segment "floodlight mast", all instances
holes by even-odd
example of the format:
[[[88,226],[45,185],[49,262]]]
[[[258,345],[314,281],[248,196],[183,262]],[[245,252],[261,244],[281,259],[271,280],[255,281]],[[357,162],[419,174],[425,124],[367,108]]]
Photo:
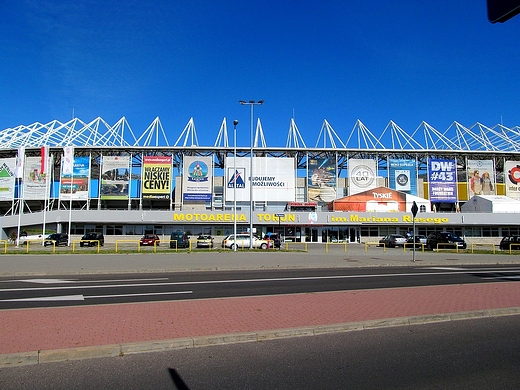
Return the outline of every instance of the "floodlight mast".
[[[236,137],[238,120],[233,120],[234,132],[234,145],[233,164],[234,168],[233,169],[233,190],[234,208],[233,206],[234,214],[234,219],[233,217],[234,224],[233,249],[236,253],[237,247],[237,228],[236,197],[237,172],[236,169],[236,157],[237,151],[236,142],[237,144]]]
[[[263,105],[264,100],[257,100],[259,101],[250,100],[246,102],[245,100],[241,100],[238,102],[242,105],[250,105],[250,165],[249,176],[250,198],[250,216],[249,214],[250,226],[249,228],[250,232],[250,241],[249,245],[250,249],[253,249],[253,187],[252,183],[253,173],[253,133],[254,111],[254,105]]]

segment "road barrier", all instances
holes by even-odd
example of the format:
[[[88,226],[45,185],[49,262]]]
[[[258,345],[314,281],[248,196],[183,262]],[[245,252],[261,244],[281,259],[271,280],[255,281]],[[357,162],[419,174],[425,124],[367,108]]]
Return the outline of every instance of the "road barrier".
[[[442,249],[449,250],[451,249],[451,247],[455,247],[456,253],[458,253],[458,244],[454,243],[438,243],[437,245],[437,249],[435,250],[439,251],[441,250],[440,246],[444,247],[448,247]]]
[[[308,243],[306,242],[292,242],[286,241],[285,244],[285,250],[288,251],[289,249],[289,244],[298,246],[299,245],[303,245],[304,247],[304,251],[307,252],[308,252]]]
[[[118,253],[118,248],[120,243],[137,243],[138,248],[138,252],[140,252],[140,246],[141,248],[140,241],[138,240],[116,240],[115,245],[115,252]]]
[[[344,252],[347,252],[347,243],[345,242],[327,242],[325,246],[326,248],[326,253],[330,252],[329,251],[329,245],[343,245],[344,247]]]
[[[7,247],[8,241],[6,240],[0,240],[0,243],[3,243],[4,247],[4,254],[8,253],[7,252]]]
[[[425,249],[425,244],[423,243],[406,243],[403,245],[403,249],[405,253],[406,251],[406,246],[411,246],[413,250],[413,246],[416,245],[421,245],[421,249],[423,253]]]
[[[171,245],[171,243],[175,243],[175,251],[178,252],[178,241],[176,240],[169,240],[169,246],[172,250]],[[187,242],[189,243],[189,245],[187,249],[189,250],[187,251],[192,251],[192,244],[191,240]]]
[[[519,250],[520,248],[520,244],[512,243],[510,244],[509,245],[509,254],[512,254],[512,247],[517,247],[516,251],[517,250]]]
[[[383,251],[386,252],[386,245],[385,243],[373,242],[365,242],[364,245],[364,251],[367,252],[368,252],[368,248],[371,246],[377,246],[375,247],[383,246]]]
[[[97,253],[100,253],[100,240],[74,240],[72,243],[72,251],[74,254],[75,250],[75,244],[79,242],[81,246],[82,241],[84,243],[86,243],[97,242]],[[116,251],[117,253],[117,248]]]
[[[474,248],[478,246],[485,247],[491,246],[494,254],[496,253],[496,245],[494,244],[487,244],[477,243],[475,244],[471,244],[471,253],[474,253]]]

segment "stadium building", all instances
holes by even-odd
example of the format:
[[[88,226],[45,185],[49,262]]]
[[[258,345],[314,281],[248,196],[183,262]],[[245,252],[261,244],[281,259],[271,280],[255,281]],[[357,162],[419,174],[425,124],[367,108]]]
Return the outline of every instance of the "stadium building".
[[[137,137],[124,117],[112,126],[100,118],[88,123],[76,118],[64,124],[56,120],[46,124],[37,123],[0,130],[0,240],[15,237],[22,232],[66,232],[78,236],[90,231],[102,232],[107,239],[155,233],[166,239],[172,231],[184,231],[191,235],[204,234],[223,236],[233,233],[235,218],[239,233],[252,230],[258,234],[279,233],[288,241],[309,242],[356,242],[372,241],[388,234],[410,232],[414,221],[418,234],[425,235],[433,231],[452,231],[474,242],[497,242],[502,235],[520,235],[520,127],[489,126],[477,123],[469,128],[455,122],[446,130],[439,131],[423,121],[413,132],[407,132],[391,121],[381,133],[375,135],[359,119],[349,133],[339,135],[325,119],[313,147],[307,145],[294,120],[290,120],[285,146],[267,146],[260,119],[250,131],[253,142],[245,147],[232,144],[227,122],[224,117],[212,146],[200,146],[192,117],[171,146],[158,117]],[[414,201],[420,208],[414,220],[410,210]]]

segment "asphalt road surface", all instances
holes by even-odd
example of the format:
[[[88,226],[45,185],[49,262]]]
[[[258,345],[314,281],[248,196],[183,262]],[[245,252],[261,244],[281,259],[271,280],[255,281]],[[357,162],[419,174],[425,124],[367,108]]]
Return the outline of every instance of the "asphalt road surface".
[[[200,389],[377,389],[468,389],[472,390],[517,389],[520,382],[520,316],[456,321],[306,337],[163,352],[108,358],[4,368],[0,368],[0,389]]]
[[[39,277],[8,277],[0,278],[0,309],[67,306],[91,304],[106,304],[183,299],[194,299],[316,292],[435,285],[479,283],[520,280],[520,266],[467,266],[465,267],[422,267],[368,268],[249,271],[224,271],[150,274],[90,275]]]

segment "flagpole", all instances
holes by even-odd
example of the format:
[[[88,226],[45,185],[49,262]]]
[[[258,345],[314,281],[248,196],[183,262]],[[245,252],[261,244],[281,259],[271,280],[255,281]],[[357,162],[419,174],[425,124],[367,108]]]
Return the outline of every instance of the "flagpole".
[[[20,196],[19,198],[18,203],[18,223],[17,230],[16,247],[18,247],[19,246],[20,238],[21,218],[22,208],[21,204],[22,205],[23,200]],[[18,178],[17,180],[19,180]]]
[[[18,147],[15,176],[15,184],[18,183],[18,220],[16,242],[15,241],[16,247],[19,247],[20,240],[21,224],[21,209],[22,211],[21,205],[23,201],[23,197],[22,182],[25,166],[24,162],[25,158],[25,147]],[[15,203],[13,201],[13,209]],[[13,198],[14,201],[14,195]]]
[[[49,179],[53,180],[52,179],[52,173],[50,176],[48,173],[48,169],[46,169],[45,178],[45,191],[44,202],[43,219],[42,234],[42,238],[46,238],[46,216],[48,204],[48,199],[50,190],[49,189]],[[46,165],[48,165],[48,159],[47,154],[45,158],[46,160]],[[41,245],[44,246],[44,241],[43,239]]]
[[[44,207],[43,213],[42,236],[45,239],[46,223],[46,212],[48,201],[48,196],[49,188],[48,186],[49,178],[53,176],[48,174],[50,166],[49,163],[49,150],[48,146],[41,146],[41,152],[40,175],[45,181]],[[43,239],[41,245],[44,246],[44,241]]]
[[[72,168],[72,170],[70,186],[70,192],[69,211],[68,230],[68,244],[70,247],[71,243],[71,237],[70,239],[71,231],[72,209],[72,202],[73,188],[74,172]],[[72,157],[72,161],[74,161],[74,157]]]

